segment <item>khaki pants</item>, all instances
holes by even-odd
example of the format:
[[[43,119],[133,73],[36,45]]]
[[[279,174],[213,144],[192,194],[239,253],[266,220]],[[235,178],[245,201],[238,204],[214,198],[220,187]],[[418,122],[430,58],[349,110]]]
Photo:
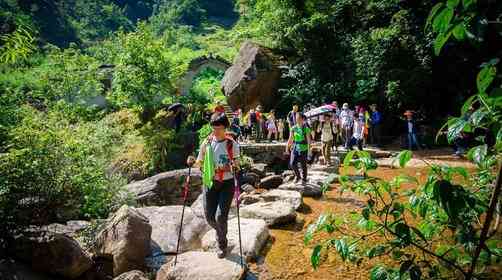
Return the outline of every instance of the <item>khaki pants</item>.
[[[326,164],[330,164],[331,160],[331,151],[333,140],[329,140],[331,141],[323,141],[322,144],[322,154],[324,158]]]

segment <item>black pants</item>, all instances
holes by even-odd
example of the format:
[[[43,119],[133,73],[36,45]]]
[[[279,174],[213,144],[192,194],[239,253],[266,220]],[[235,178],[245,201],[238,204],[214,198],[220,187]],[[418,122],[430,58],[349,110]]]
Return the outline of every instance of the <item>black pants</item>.
[[[296,178],[303,178],[303,182],[307,180],[307,156],[308,152],[306,151],[297,151],[293,148],[291,152],[290,159],[290,168],[294,171]],[[303,177],[300,176],[300,172],[298,167],[298,163],[300,163],[302,169],[302,173]]]
[[[358,148],[358,149],[362,151],[363,149],[363,139],[357,139],[353,137],[352,137],[350,142],[349,149],[352,150],[353,148],[353,146],[357,144]]]
[[[381,125],[379,124],[375,124],[377,125],[372,125],[370,128],[370,139],[371,143],[377,146],[381,146]]]
[[[204,199],[203,202],[206,220],[210,226],[216,230],[217,239],[220,249],[226,249],[228,242],[226,236],[227,235],[228,221],[228,216],[234,194],[234,179],[220,181],[213,181],[213,185],[211,189],[203,188]]]

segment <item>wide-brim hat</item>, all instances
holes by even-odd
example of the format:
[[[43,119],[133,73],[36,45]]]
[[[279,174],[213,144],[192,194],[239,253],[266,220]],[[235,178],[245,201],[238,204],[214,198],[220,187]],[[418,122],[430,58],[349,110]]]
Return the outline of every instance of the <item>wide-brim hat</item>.
[[[344,103],[342,107],[344,109],[348,109],[349,107],[348,103]]]

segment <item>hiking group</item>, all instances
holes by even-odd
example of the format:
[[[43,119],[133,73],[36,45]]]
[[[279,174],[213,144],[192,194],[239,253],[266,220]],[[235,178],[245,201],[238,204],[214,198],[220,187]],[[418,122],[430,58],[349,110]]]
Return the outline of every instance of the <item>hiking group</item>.
[[[203,176],[203,204],[205,216],[208,223],[216,232],[216,237],[218,245],[217,256],[222,259],[227,254],[228,242],[227,237],[228,217],[233,198],[236,198],[237,212],[237,217],[239,220],[239,205],[240,187],[238,178],[240,154],[239,140],[244,141],[251,139],[258,142],[266,135],[268,140],[283,140],[287,131],[288,136],[285,153],[289,154],[289,165],[295,176],[295,183],[307,184],[307,163],[312,155],[312,143],[317,140],[321,141],[324,164],[331,165],[331,150],[338,151],[338,144],[343,145],[345,149],[350,150],[356,145],[361,151],[368,141],[380,146],[382,116],[374,104],[370,106],[371,113],[367,111],[361,106],[355,106],[354,110],[350,109],[348,104],[344,103],[341,108],[336,107],[338,103],[334,102],[329,105],[330,110],[306,117],[313,109],[308,107],[305,113],[301,112],[298,105],[294,105],[292,109],[287,115],[286,120],[281,119],[277,120],[273,110],[267,114],[263,113],[261,105],[251,110],[245,116],[240,109],[235,112],[230,122],[222,106],[217,106],[210,118],[211,133],[201,144],[197,158],[189,156],[186,162],[190,169],[194,166],[201,169]],[[416,135],[416,131],[411,112],[407,111],[408,135],[411,144],[419,145]]]

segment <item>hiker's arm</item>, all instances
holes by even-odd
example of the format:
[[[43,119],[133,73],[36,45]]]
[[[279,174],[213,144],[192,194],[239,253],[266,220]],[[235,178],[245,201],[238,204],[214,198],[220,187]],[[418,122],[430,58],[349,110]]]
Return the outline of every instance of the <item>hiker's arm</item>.
[[[286,147],[286,151],[284,152],[288,153],[290,150],[293,140],[293,132],[291,129],[290,132]]]

